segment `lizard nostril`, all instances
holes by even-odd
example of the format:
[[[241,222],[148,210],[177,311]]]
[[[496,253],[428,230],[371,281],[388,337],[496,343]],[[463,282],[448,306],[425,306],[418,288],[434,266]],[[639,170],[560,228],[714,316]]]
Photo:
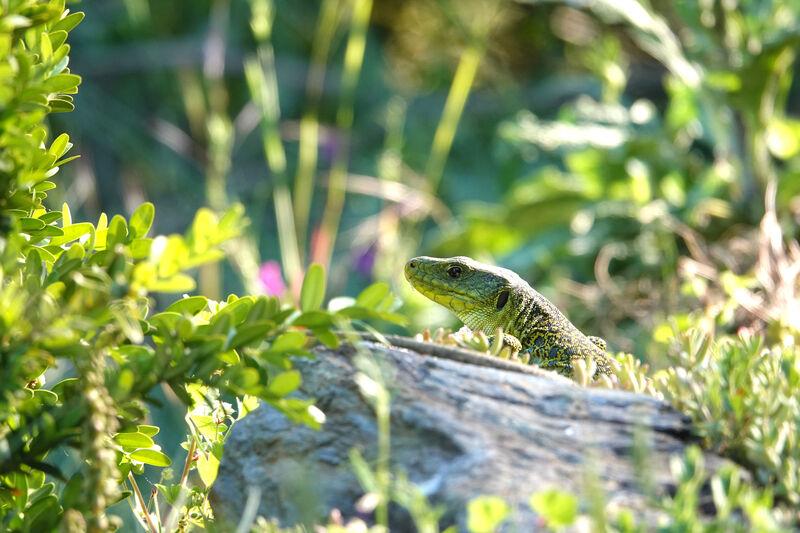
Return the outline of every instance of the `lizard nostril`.
[[[410,261],[408,264],[408,267],[413,269],[414,268],[416,267],[416,263],[414,261]]]

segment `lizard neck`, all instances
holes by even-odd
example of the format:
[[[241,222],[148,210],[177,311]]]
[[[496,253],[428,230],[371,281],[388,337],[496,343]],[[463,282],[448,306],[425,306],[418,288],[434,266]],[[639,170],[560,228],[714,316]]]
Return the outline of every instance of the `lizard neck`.
[[[564,335],[579,335],[578,331],[560,311],[547,299],[526,283],[516,288],[512,296],[513,301],[507,312],[502,315],[501,324],[505,331],[519,339],[523,346],[528,346],[537,338],[543,336],[560,337]]]
[[[520,335],[524,330],[524,322],[519,319],[519,310],[533,299],[533,289],[526,284],[525,286],[513,286],[509,288],[509,297],[502,309],[498,309],[495,301],[487,302],[466,311],[459,315],[459,319],[472,330],[479,330],[489,335],[494,334],[498,327],[502,327],[505,332],[515,336]]]

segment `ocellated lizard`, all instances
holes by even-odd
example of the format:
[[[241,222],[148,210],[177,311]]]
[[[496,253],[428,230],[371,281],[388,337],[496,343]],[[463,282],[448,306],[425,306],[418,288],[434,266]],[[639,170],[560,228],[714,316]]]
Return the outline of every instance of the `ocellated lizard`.
[[[412,259],[405,264],[405,276],[414,288],[430,299],[452,311],[469,328],[492,336],[499,326],[504,330],[504,342],[516,350],[529,350],[532,356],[531,360],[544,368],[555,370],[563,374],[571,374],[574,360],[591,357],[596,363],[597,373],[611,374],[613,361],[607,355],[605,341],[597,337],[584,335],[554,305],[511,270],[484,264],[467,257],[438,258],[423,256]]]

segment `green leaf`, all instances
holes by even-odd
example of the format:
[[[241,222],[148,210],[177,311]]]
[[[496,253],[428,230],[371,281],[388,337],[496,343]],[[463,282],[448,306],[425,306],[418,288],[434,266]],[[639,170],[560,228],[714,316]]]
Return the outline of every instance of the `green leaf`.
[[[74,111],[75,107],[73,102],[62,97],[60,98],[51,98],[48,103],[50,107],[51,113],[61,113]]]
[[[53,141],[49,149],[48,148],[48,153],[56,157],[56,159],[61,157],[70,149],[72,145],[69,141],[69,136],[65,133],[63,133],[57,137]]]
[[[123,490],[118,493],[118,494],[116,498],[112,503],[111,505],[124,501],[134,493],[130,490]]]
[[[290,370],[276,375],[270,382],[267,389],[269,394],[279,397],[285,396],[297,389],[302,384],[302,379],[298,370]]]
[[[237,349],[241,347],[264,339],[273,328],[275,324],[271,321],[259,321],[239,326],[236,333],[231,340],[229,345],[229,349]]]
[[[218,218],[214,212],[207,208],[200,208],[196,213],[192,225],[190,241],[191,239],[192,248],[198,253],[203,253],[222,240],[217,234]]]
[[[196,464],[199,475],[206,488],[209,488],[214,482],[217,476],[220,463],[218,458],[212,453],[201,453],[198,458]]]
[[[82,222],[80,223],[65,225],[62,227],[63,232],[62,236],[53,238],[50,243],[52,245],[61,245],[81,237],[84,235],[94,233],[94,228],[92,224],[87,222]]]
[[[155,209],[153,204],[149,202],[145,202],[136,208],[130,218],[129,224],[130,232],[133,238],[142,238],[146,236],[152,226],[155,213]]]
[[[24,518],[25,530],[30,531],[35,531],[50,530],[57,521],[59,504],[58,499],[55,495],[50,494],[38,500],[26,509]]]
[[[378,492],[378,482],[371,468],[357,447],[350,448],[349,456],[352,469],[362,488],[366,492]]]
[[[304,348],[307,340],[306,334],[301,331],[296,331],[287,331],[276,338],[272,343],[269,349],[270,352],[287,352],[301,350]]]
[[[20,219],[20,229],[25,232],[35,231],[40,230],[44,228],[46,224],[42,221],[36,218],[24,217]]]
[[[109,225],[106,240],[106,248],[112,251],[116,244],[121,244],[126,242],[128,237],[128,230],[127,223],[123,217],[119,215],[115,215],[112,219]]]
[[[227,374],[231,388],[239,394],[257,394],[264,390],[261,384],[261,375],[255,368],[247,367],[238,364],[238,359],[230,363],[232,365],[238,365],[229,370]],[[231,351],[230,354],[236,355],[236,352]]]
[[[46,61],[50,61],[52,57],[53,53],[53,46],[50,40],[49,36],[45,31],[39,34],[40,40],[40,49],[42,58]]]
[[[178,499],[181,493],[181,485],[177,484],[166,486],[162,484],[155,484],[155,486],[165,499],[170,505],[174,505]]]
[[[49,390],[45,389],[38,389],[33,391],[34,393],[34,397],[39,399],[45,405],[56,405],[59,399],[58,395]]]
[[[138,432],[125,432],[116,434],[113,438],[115,442],[121,446],[131,448],[150,448],[155,444],[151,437],[143,433]]]
[[[190,297],[186,297],[175,301],[165,309],[165,312],[194,315],[196,314],[205,308],[208,302],[207,298],[203,296],[192,296]]]
[[[44,248],[40,247],[32,247],[31,251],[32,250],[36,250],[42,260],[46,262],[47,264],[52,265],[56,261],[56,257]]]
[[[51,42],[51,44],[55,52],[54,56],[57,61],[61,55],[62,51],[60,49],[67,39],[68,33],[63,30],[56,30],[50,32],[48,36]],[[65,63],[62,68],[58,66],[54,68],[54,72],[56,71],[61,72],[66,65]],[[68,50],[64,52],[65,57]]]
[[[38,216],[38,218],[48,224],[55,222],[61,219],[61,212],[57,211],[48,211]],[[50,190],[56,187],[55,183],[48,181],[43,181],[39,183],[33,188],[37,191],[45,191]]]
[[[44,474],[38,471],[33,475],[29,475],[29,489],[36,489],[29,497],[31,502],[35,502],[40,499],[53,493],[55,486],[54,482],[43,483],[44,478]]]
[[[242,398],[237,397],[237,420],[240,420],[259,407],[260,401],[258,397],[250,395],[244,395],[244,397]]]
[[[333,332],[328,329],[320,328],[311,328],[314,335],[322,344],[331,349],[337,349],[340,345],[340,341],[338,336]]]
[[[243,323],[248,316],[254,304],[254,297],[243,297],[233,300],[229,299],[229,301],[225,307],[221,310],[219,314],[226,314],[231,317],[231,323],[235,326]]]
[[[58,31],[62,30],[68,32],[78,25],[82,21],[85,16],[84,12],[75,12],[77,13],[72,13],[66,16],[51,26],[50,32]]]
[[[152,315],[149,320],[150,323],[163,334],[175,333],[176,326],[178,322],[182,317],[181,314],[169,310]]]
[[[554,489],[550,489],[537,492],[531,496],[530,505],[533,510],[546,521],[547,526],[551,528],[556,528],[565,527],[573,524],[577,518],[578,504],[577,498],[572,494]]]
[[[174,293],[192,291],[195,287],[195,282],[193,278],[185,274],[176,274],[166,279],[153,280],[146,285],[148,289],[154,292]]]
[[[77,75],[62,73],[45,80],[42,84],[42,91],[49,93],[58,93],[75,91],[77,87],[81,82],[81,77]]]
[[[159,427],[150,425],[137,425],[138,432],[147,435],[148,437],[152,437],[159,433],[160,429]]]
[[[153,240],[150,238],[135,238],[130,244],[130,252],[133,259],[144,259],[149,257]]]
[[[793,157],[800,153],[800,121],[786,118],[773,118],[768,125],[766,139],[769,150],[777,157],[785,160]]]
[[[307,327],[329,327],[333,325],[333,317],[330,313],[323,311],[308,311],[299,315],[293,320],[292,324],[296,326]]]
[[[502,523],[506,520],[510,513],[511,509],[508,503],[501,498],[496,496],[480,496],[467,503],[467,528],[470,533],[492,533],[496,531]]]
[[[167,467],[171,465],[171,460],[167,455],[157,450],[149,449],[139,449],[130,454],[131,459],[147,464],[160,467]]]
[[[84,481],[84,477],[83,473],[79,471],[72,476],[63,488],[61,495],[62,505],[66,508],[74,507],[79,504],[83,491]]]
[[[223,424],[218,424],[213,417],[206,415],[191,415],[191,418],[200,434],[210,441],[215,442],[218,438],[224,426]]]
[[[319,309],[323,302],[326,288],[325,271],[321,264],[313,263],[309,267],[302,285],[300,299],[300,306],[302,311],[310,311]]]
[[[384,299],[390,292],[390,288],[388,284],[384,282],[378,282],[370,285],[361,292],[356,299],[355,305],[367,308],[368,309],[375,309]]]

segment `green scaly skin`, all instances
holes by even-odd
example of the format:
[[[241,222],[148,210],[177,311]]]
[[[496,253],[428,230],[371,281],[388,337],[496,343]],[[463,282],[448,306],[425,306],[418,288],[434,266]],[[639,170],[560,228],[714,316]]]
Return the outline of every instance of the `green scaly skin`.
[[[437,258],[423,256],[411,259],[405,266],[405,276],[414,288],[428,298],[452,311],[470,329],[492,335],[500,326],[507,335],[504,341],[514,348],[530,349],[533,361],[543,367],[569,375],[575,360],[592,357],[597,366],[597,373],[611,374],[612,363],[605,351],[605,340],[584,335],[548,300],[512,271],[480,263],[468,257]]]

